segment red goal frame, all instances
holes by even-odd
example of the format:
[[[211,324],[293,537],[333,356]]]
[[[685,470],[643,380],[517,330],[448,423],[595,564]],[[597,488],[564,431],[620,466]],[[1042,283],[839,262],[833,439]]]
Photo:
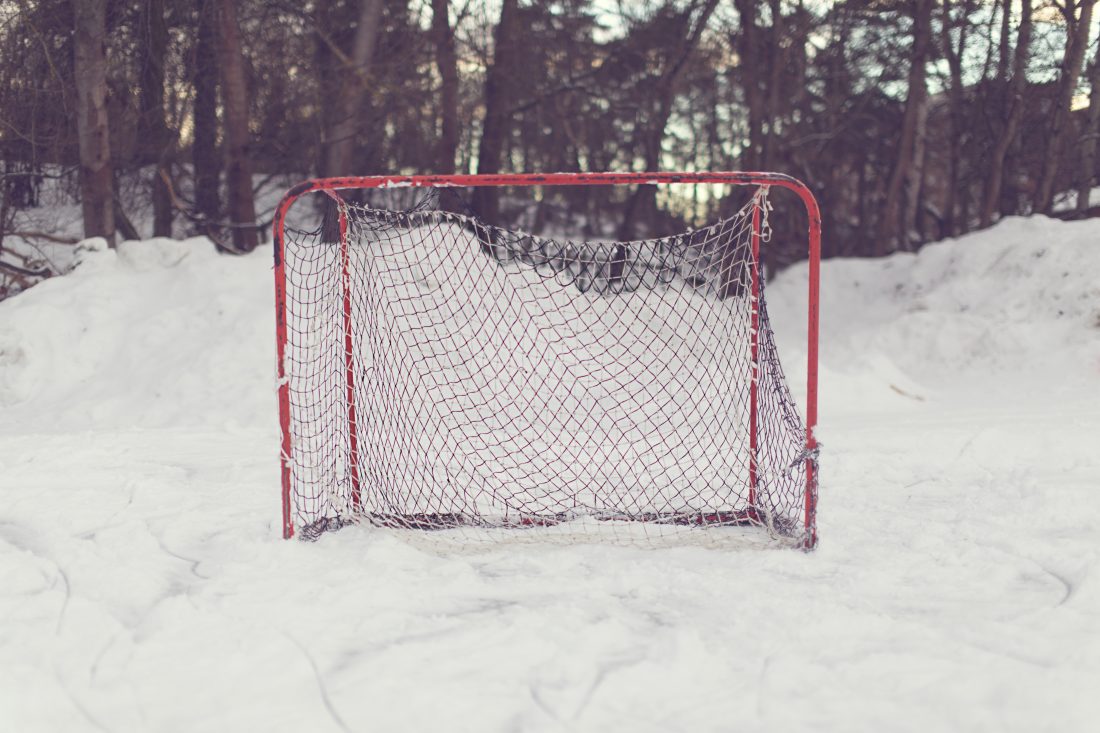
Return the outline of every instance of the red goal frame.
[[[810,189],[800,181],[785,174],[762,172],[645,172],[641,173],[576,173],[520,174],[389,175],[309,179],[292,187],[278,205],[273,224],[278,390],[281,436],[281,478],[283,538],[294,537],[291,491],[291,415],[289,385],[286,377],[285,358],[288,335],[286,318],[285,223],[290,208],[299,199],[311,193],[323,193],[340,203],[342,190],[400,187],[445,188],[524,186],[574,186],[688,184],[711,184],[784,188],[795,193],[803,203],[808,217],[808,299],[807,334],[806,437],[805,451],[806,479],[804,522],[809,531],[805,541],[806,550],[816,546],[816,466],[817,442],[815,432],[817,421],[821,222],[819,206]],[[347,404],[352,455],[357,441],[353,372],[350,359],[351,311],[346,212],[341,206],[339,224],[343,265],[344,333],[349,355],[346,372]],[[761,232],[759,213],[754,211],[752,243],[753,264],[751,270],[753,299],[759,303],[760,289],[759,251]],[[749,451],[756,456],[757,388],[751,390]],[[751,352],[755,374],[759,374],[758,335],[758,308],[753,307]],[[756,482],[756,462],[754,456],[749,463],[750,506]],[[358,501],[358,467],[352,460],[353,505]]]

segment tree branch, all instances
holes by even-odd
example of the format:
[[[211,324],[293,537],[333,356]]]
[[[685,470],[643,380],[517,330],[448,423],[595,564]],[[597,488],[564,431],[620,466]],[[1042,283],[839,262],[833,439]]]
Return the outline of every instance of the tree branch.
[[[45,278],[50,277],[53,273],[47,268],[39,270],[31,270],[0,259],[0,269],[16,275],[27,277]]]
[[[76,238],[58,236],[46,232],[36,231],[14,231],[10,232],[5,232],[5,236],[18,237],[25,239],[40,239],[59,244],[72,245],[78,243],[80,240]]]

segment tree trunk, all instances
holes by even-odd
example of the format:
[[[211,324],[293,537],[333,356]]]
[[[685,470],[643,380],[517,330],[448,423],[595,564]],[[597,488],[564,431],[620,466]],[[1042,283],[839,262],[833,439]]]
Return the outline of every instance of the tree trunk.
[[[140,84],[141,88],[141,134],[149,154],[143,163],[151,160],[156,166],[152,183],[152,196],[154,225],[153,236],[170,237],[172,233],[173,209],[166,177],[174,146],[173,137],[166,124],[164,101],[165,60],[168,43],[168,31],[164,15],[165,11],[164,0],[148,0],[142,7],[140,23],[141,32],[145,42],[139,45],[141,56]]]
[[[764,137],[759,166],[763,170],[771,170],[775,167],[774,160],[776,142],[778,138],[776,129],[779,116],[781,77],[785,66],[782,42],[783,31],[781,0],[770,0],[771,19],[772,23],[769,35],[770,46],[769,51],[769,73],[766,109],[767,129]]]
[[[508,109],[512,76],[515,72],[515,59],[514,46],[517,33],[516,20],[518,5],[517,0],[503,0],[500,18],[494,34],[494,59],[486,74],[484,93],[485,112],[478,152],[477,174],[492,174],[500,172],[505,139],[509,133],[511,117]],[[472,208],[479,217],[492,224],[499,224],[499,191],[490,187],[480,187],[473,190]]]
[[[207,222],[214,222],[220,218],[220,180],[221,164],[217,149],[218,122],[217,117],[218,74],[217,61],[218,49],[215,0],[195,0],[198,19],[194,52],[195,56],[194,97],[194,128],[192,148],[192,160],[194,171],[194,189],[195,207],[200,217]]]
[[[251,164],[249,157],[250,138],[249,123],[249,97],[246,83],[243,52],[240,41],[236,0],[219,0],[219,59],[222,71],[229,207],[228,212],[232,229],[234,247],[240,251],[251,251],[258,243],[258,233],[255,226],[255,208],[253,194]]]
[[[1090,100],[1081,148],[1081,167],[1077,201],[1077,211],[1083,217],[1090,208],[1090,193],[1097,176],[1096,162],[1098,142],[1100,135],[1100,39],[1098,39],[1097,48],[1089,74]]]
[[[660,167],[660,157],[666,129],[671,115],[674,99],[688,62],[698,44],[710,18],[718,4],[718,0],[706,0],[694,23],[685,23],[686,33],[678,42],[678,47],[671,63],[663,70],[657,85],[656,109],[646,128],[643,141],[644,163],[646,171],[657,171]],[[656,186],[643,184],[638,186],[628,201],[618,235],[619,241],[627,241],[639,237],[639,224],[644,220],[651,219],[656,209]]]
[[[992,155],[980,215],[980,226],[985,229],[991,225],[994,212],[998,208],[1003,184],[1005,159],[1017,136],[1024,111],[1024,96],[1027,88],[1026,71],[1030,50],[1030,41],[1032,25],[1032,9],[1031,0],[1022,0],[1021,17],[1016,46],[1013,56],[1011,85],[1005,126],[997,140]]]
[[[77,96],[76,106],[84,237],[104,237],[110,246],[114,246],[115,230],[113,207],[113,174],[111,161],[106,100],[107,92],[105,47],[106,37],[106,0],[74,0],[74,79]]]
[[[954,44],[950,32],[954,24],[952,16],[952,0],[943,0],[943,7],[941,27],[941,40],[943,53],[948,63],[949,77],[948,100],[948,175],[943,215],[944,227],[948,236],[956,236],[961,233],[956,212],[959,186],[961,152],[967,127],[964,117],[965,91],[963,78],[962,59],[965,54],[968,31],[973,3],[969,0],[964,0],[962,5],[958,48]],[[964,219],[961,226],[967,227]]]
[[[905,192],[915,185],[919,186],[919,178],[914,182],[916,154],[921,121],[927,101],[925,65],[930,44],[932,0],[915,0],[913,42],[908,80],[908,90],[902,128],[898,145],[897,156],[890,178],[876,245],[878,255],[888,254],[892,249],[904,245],[907,237],[906,224],[902,208]]]
[[[1002,0],[1003,5],[1002,9],[1000,30],[998,46],[999,50],[996,75],[996,84],[1007,86],[1009,80],[1007,76],[1008,72],[1012,0]],[[1025,0],[1029,4],[1030,0]]]
[[[739,58],[738,62],[748,122],[748,143],[741,155],[741,165],[746,170],[757,170],[763,145],[763,106],[758,77],[759,63],[759,28],[756,23],[757,15],[757,0],[735,0],[740,16],[740,31],[737,45]]]
[[[342,59],[347,68],[343,69],[336,99],[332,101],[334,113],[329,130],[325,136],[327,151],[325,156],[324,175],[329,176],[353,175],[353,154],[362,116],[361,109],[368,90],[370,66],[377,42],[383,5],[382,0],[361,0],[351,57]]]
[[[924,241],[923,231],[918,225],[918,219],[922,206],[925,173],[928,108],[927,102],[919,106],[914,139],[912,162],[907,177],[904,191],[905,197],[905,206],[902,227],[903,236],[899,242],[902,249],[908,251],[910,243],[908,232],[918,231],[918,241]]]
[[[314,29],[314,57],[311,63],[315,73],[311,103],[316,108],[316,134],[319,142],[315,149],[315,174],[321,178],[325,175],[328,144],[326,137],[329,133],[335,116],[332,102],[336,97],[339,88],[335,57],[332,50],[333,46],[330,34],[333,27],[331,0],[314,0],[310,19]]]
[[[1060,164],[1067,140],[1073,134],[1070,114],[1073,97],[1081,72],[1089,37],[1094,0],[1080,0],[1079,5],[1068,4],[1063,12],[1067,25],[1067,45],[1061,66],[1057,95],[1052,113],[1050,128],[1040,181],[1033,208],[1034,212],[1049,213],[1052,207]],[[1080,7],[1080,16],[1074,16],[1075,7]]]
[[[440,98],[440,131],[436,159],[437,174],[454,173],[459,142],[458,109],[459,80],[454,37],[448,17],[448,0],[432,0],[432,32],[436,54],[436,62],[441,79]]]

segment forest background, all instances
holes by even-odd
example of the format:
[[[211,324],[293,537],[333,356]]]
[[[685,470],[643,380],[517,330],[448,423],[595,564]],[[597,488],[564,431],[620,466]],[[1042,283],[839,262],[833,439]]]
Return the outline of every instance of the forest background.
[[[225,252],[248,252],[269,236],[271,212],[255,200],[265,183],[316,176],[386,174],[678,170],[771,170],[805,180],[822,203],[825,256],[881,256],[989,226],[1004,216],[1037,213],[1073,218],[1100,215],[1097,156],[1100,120],[1100,35],[1093,0],[322,0],[0,0],[0,297],[16,292],[57,270],[34,244],[75,242],[76,237],[22,228],[19,213],[45,205],[41,191],[60,188],[81,205],[84,235],[116,240],[206,234]],[[741,206],[737,192],[697,186],[670,192],[637,188],[459,192],[447,205],[498,223],[623,239],[665,234],[704,223]],[[764,253],[771,271],[805,256],[803,240],[779,237]],[[800,207],[783,199],[772,216],[800,232]]]

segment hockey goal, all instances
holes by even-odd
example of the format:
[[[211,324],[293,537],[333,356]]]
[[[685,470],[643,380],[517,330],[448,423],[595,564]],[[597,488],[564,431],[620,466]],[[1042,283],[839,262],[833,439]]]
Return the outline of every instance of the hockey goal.
[[[816,543],[817,446],[815,442],[820,222],[816,201],[803,184],[783,174],[699,173],[389,176],[311,180],[292,188],[278,207],[274,225],[283,534],[314,538],[326,530],[360,522],[414,534],[463,538],[706,537],[707,541],[745,532],[811,549]],[[744,187],[746,203],[737,213],[681,235],[629,242],[573,241],[498,228],[468,215],[423,206],[400,210],[359,203],[369,188],[681,185]],[[759,252],[769,239],[769,195],[784,188],[799,196],[808,213],[807,381],[803,417],[796,406],[780,365],[765,302]],[[291,204],[310,193],[328,196],[330,214],[317,226],[286,224]]]

